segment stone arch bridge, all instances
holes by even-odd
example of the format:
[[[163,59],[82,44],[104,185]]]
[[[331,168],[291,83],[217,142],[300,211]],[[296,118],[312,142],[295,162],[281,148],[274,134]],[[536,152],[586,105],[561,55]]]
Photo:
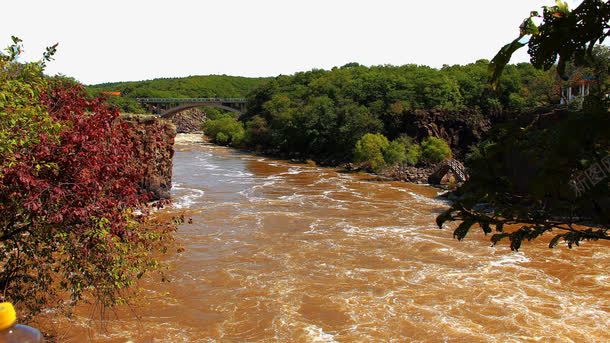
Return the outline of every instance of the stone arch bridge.
[[[468,180],[468,175],[467,171],[465,167],[462,163],[457,160],[453,159],[448,159],[438,164],[433,172],[428,179],[429,183],[434,184],[443,184],[445,180],[449,177],[453,178],[455,182],[462,183]]]
[[[164,118],[170,118],[177,113],[187,109],[205,106],[218,108],[237,113],[241,116],[246,112],[246,99],[242,98],[136,98],[136,100],[153,113]]]

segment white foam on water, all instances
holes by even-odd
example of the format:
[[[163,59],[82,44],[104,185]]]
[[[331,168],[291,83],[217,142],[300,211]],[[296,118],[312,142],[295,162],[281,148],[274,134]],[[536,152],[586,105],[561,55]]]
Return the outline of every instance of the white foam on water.
[[[230,184],[234,184],[249,185],[253,183],[252,180],[245,179],[247,180],[241,179],[230,179],[226,180],[222,180],[222,181]]]
[[[332,195],[338,193],[349,193],[351,197],[352,196],[357,197],[361,197],[348,191],[345,191],[341,190],[337,191],[331,190],[326,190],[320,196],[325,199],[335,202],[342,203],[346,203],[351,202],[351,201],[333,198]]]
[[[290,167],[287,172],[283,173],[280,174],[283,175],[287,174],[291,175],[294,175],[299,174],[305,171],[303,169],[302,167]]]
[[[414,226],[389,226],[367,227],[359,227],[350,225],[337,228],[351,236],[360,237],[365,237],[369,239],[397,239],[407,241],[411,243],[421,242],[426,243],[431,242],[435,242],[435,238],[427,234],[424,227]]]
[[[222,176],[230,177],[235,178],[248,178],[254,176],[252,173],[246,172],[239,170],[235,171],[229,170],[227,172],[221,175]]]
[[[430,198],[414,192],[410,191],[406,192],[412,196],[415,200],[421,203],[433,205],[447,205],[451,202],[449,200],[433,198]]]
[[[263,183],[263,184],[259,186],[261,187],[268,187],[273,185],[277,183],[276,181],[272,180],[273,181],[268,181]]]
[[[596,275],[594,278],[595,282],[601,285],[607,285],[609,282],[610,277],[607,275]]]
[[[530,260],[524,253],[520,252],[511,252],[513,253],[506,254],[501,256],[495,260],[490,262],[490,265],[495,267],[510,266],[515,266],[525,262],[529,262]]]
[[[204,170],[209,171],[213,171],[221,169],[219,168],[221,167],[217,165],[212,163],[207,160],[203,159],[201,159],[201,163],[198,163],[197,166]]]
[[[305,197],[304,195],[296,194],[298,193],[294,193],[290,195],[280,196],[279,199],[281,200],[294,202],[303,203],[303,201]]]
[[[203,136],[202,134],[192,133],[178,133],[175,138],[174,141],[175,144],[177,144],[200,143],[204,141]]]
[[[253,195],[256,190],[257,189],[262,187],[261,185],[257,185],[247,189],[245,189],[238,192],[241,196],[245,197],[249,202],[259,202],[264,201],[267,199],[262,197],[258,197]]]
[[[367,227],[348,226],[341,229],[345,232],[352,234],[356,234],[360,235],[367,234],[399,235],[403,234],[412,233],[421,229],[422,228],[416,227],[388,226]]]
[[[304,328],[304,330],[310,340],[311,338],[310,342],[321,343],[339,343],[334,339],[334,335],[324,332],[323,329],[315,325],[309,325]]]
[[[178,197],[171,205],[175,208],[181,209],[184,208],[190,208],[193,204],[197,203],[197,199],[202,198],[205,193],[203,190],[188,188],[183,188],[174,186],[173,189],[181,191],[186,191],[189,193]]]
[[[323,220],[317,219],[307,227],[309,227],[309,230],[305,231],[304,234],[314,234],[319,233],[319,229],[318,231],[319,225],[322,221]]]

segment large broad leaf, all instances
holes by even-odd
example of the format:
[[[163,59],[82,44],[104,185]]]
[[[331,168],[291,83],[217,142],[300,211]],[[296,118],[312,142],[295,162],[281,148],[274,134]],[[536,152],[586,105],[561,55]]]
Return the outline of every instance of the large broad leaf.
[[[524,36],[521,36],[516,39],[510,43],[501,48],[499,52],[496,55],[491,61],[489,65],[489,69],[491,74],[490,82],[493,89],[497,89],[500,77],[505,67],[509,62],[511,58],[515,51],[521,48],[527,44],[522,42],[521,41]]]
[[[497,89],[500,77],[506,65],[509,63],[511,58],[515,51],[526,45],[528,43],[522,41],[526,36],[537,35],[539,31],[538,27],[531,18],[539,16],[538,12],[532,11],[529,17],[524,20],[520,26],[520,36],[510,43],[502,47],[490,63],[489,68],[491,76],[490,81],[491,85],[494,90]]]

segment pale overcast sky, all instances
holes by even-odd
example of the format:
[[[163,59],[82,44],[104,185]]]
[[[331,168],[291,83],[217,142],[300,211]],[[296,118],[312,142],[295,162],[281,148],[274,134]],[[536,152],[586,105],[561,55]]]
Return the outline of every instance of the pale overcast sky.
[[[11,34],[24,39],[26,53],[23,60],[38,58],[47,46],[59,41],[59,51],[47,70],[49,74],[63,73],[87,84],[94,83],[211,74],[222,74],[248,76],[272,76],[317,68],[329,68],[355,62],[367,65],[390,64],[399,65],[411,63],[440,67],[444,64],[466,64],[482,58],[491,59],[500,47],[516,37],[519,25],[531,10],[554,4],[553,0],[422,0],[309,0],[305,1],[275,0],[160,1],[108,0],[99,1],[55,0],[4,0],[2,6],[3,15],[0,24],[0,44],[7,46]],[[524,49],[513,58],[513,62],[527,61],[527,55]],[[568,0],[573,7],[581,1]]]

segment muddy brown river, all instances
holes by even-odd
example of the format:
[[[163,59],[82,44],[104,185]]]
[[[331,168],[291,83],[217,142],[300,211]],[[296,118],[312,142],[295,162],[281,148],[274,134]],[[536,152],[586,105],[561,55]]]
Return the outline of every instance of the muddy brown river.
[[[182,224],[176,234],[178,242],[186,251],[169,256],[171,283],[163,283],[153,280],[144,283],[142,296],[133,311],[122,310],[102,326],[84,316],[74,318],[62,339],[69,342],[500,342],[610,342],[610,245],[600,243],[587,243],[571,251],[566,248],[548,249],[544,241],[526,244],[521,252],[511,252],[505,244],[493,248],[481,232],[472,232],[463,243],[453,239],[450,229],[440,230],[435,226],[434,217],[448,205],[437,197],[439,190],[433,187],[396,182],[381,182],[366,174],[345,174],[332,169],[315,167],[260,157],[179,137],[174,162],[174,207],[162,210],[167,213],[186,213],[194,222]]]

